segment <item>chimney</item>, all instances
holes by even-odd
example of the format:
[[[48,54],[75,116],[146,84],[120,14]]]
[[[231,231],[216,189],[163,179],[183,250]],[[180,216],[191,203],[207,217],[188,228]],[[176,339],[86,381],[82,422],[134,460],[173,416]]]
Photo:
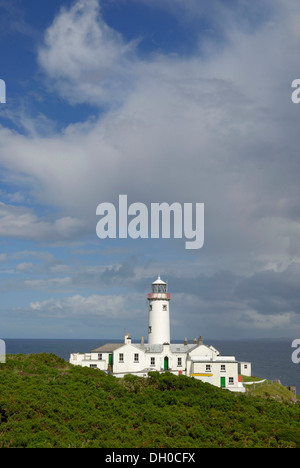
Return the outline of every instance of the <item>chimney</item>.
[[[188,344],[187,337],[186,338],[185,336],[184,345],[187,345]]]
[[[128,332],[125,336],[124,341],[125,344],[131,344],[131,338]]]
[[[141,341],[141,345],[143,349],[144,347],[144,337],[142,336]]]
[[[200,336],[198,340],[198,344],[201,345],[203,345],[203,340],[201,336]]]

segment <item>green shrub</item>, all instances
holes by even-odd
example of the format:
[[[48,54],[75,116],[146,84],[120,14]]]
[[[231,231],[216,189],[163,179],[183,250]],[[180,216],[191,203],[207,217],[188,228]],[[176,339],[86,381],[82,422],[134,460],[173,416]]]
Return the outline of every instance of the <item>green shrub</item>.
[[[0,365],[0,448],[11,447],[44,448],[88,448],[97,447],[109,448],[154,447],[158,448],[261,447],[300,447],[300,405],[252,396],[230,393],[186,376],[176,376],[170,373],[149,372],[149,378],[128,375],[120,379],[93,369],[73,366],[52,354],[8,356],[6,364]]]

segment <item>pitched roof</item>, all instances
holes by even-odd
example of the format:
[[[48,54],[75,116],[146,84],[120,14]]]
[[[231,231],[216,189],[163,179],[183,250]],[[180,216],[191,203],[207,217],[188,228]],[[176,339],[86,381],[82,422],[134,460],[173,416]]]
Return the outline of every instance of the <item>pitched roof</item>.
[[[108,343],[101,346],[100,347],[93,350],[91,351],[94,352],[100,353],[103,352],[112,352],[117,349],[125,345],[123,344],[125,343]]]
[[[131,345],[147,353],[161,353],[163,350],[163,344],[145,344],[143,345],[139,343],[131,343]],[[190,344],[186,345],[182,344],[178,344],[170,344],[170,349],[169,347],[170,352],[175,353],[187,353],[198,346],[197,344]],[[92,351],[93,352],[99,353],[112,352],[124,346],[124,343],[107,343]]]
[[[169,344],[170,348],[169,349],[171,353],[187,353],[197,346],[197,344],[192,344],[188,345],[178,344],[174,343],[176,344]],[[134,345],[147,353],[162,353],[164,348],[162,344],[145,344],[144,346],[140,344],[136,344]]]

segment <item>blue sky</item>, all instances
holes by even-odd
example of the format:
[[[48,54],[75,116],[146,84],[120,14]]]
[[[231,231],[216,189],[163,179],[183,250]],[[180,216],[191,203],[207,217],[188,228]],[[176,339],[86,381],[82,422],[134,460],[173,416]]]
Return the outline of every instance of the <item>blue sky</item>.
[[[0,39],[1,55],[0,78],[6,81],[7,103],[0,105],[0,312],[1,338],[122,338],[125,328],[137,340],[147,335],[147,292],[159,273],[168,283],[171,294],[171,335],[175,340],[202,335],[210,338],[273,337],[287,336],[296,339],[300,332],[299,308],[300,232],[298,128],[300,107],[291,102],[291,82],[299,77],[300,7],[295,0],[228,1],[172,0],[82,0],[74,1],[0,0]],[[96,235],[96,206],[103,202],[117,203],[119,194],[127,194],[129,203],[205,203],[205,244],[201,250],[185,250],[184,239],[99,239]]]

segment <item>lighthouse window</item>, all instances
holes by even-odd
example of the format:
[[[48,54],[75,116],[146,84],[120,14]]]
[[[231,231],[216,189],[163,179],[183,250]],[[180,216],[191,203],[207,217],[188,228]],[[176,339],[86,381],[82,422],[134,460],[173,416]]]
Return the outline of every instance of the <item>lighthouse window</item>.
[[[140,354],[136,353],[134,355],[134,362],[138,363],[139,361],[139,355]]]
[[[148,329],[148,333],[152,333],[152,326],[149,326]]]
[[[149,311],[152,311],[152,305],[149,306]]]
[[[167,305],[163,305],[163,311],[167,311]]]

